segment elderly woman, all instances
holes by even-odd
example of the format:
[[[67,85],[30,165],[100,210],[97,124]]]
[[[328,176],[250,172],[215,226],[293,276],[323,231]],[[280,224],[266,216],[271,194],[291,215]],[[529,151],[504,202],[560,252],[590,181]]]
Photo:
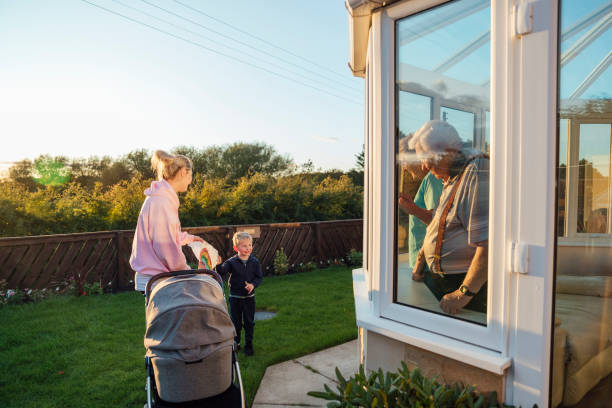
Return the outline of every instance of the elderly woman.
[[[433,120],[424,124],[410,140],[409,147],[415,150],[423,167],[443,182],[443,188],[437,207],[431,211],[427,211],[419,217],[428,224],[423,245],[413,271],[413,280],[423,281],[440,302],[441,309],[446,313],[455,314],[465,307],[477,311],[486,312],[486,293],[488,246],[488,216],[489,160],[487,156],[463,147],[456,129],[445,121]],[[400,198],[400,206],[410,205],[405,198]]]
[[[417,192],[413,198],[404,191],[400,191],[400,197],[399,208],[409,215],[408,236],[409,238],[408,242],[409,264],[412,269],[416,265],[418,254],[422,246],[425,237],[427,224],[431,221],[431,210],[436,207],[443,187],[442,181],[437,178],[429,171],[423,169],[418,160],[415,160],[414,150],[409,149],[409,142],[414,134],[410,134],[400,139],[399,148],[400,156],[400,160],[402,164],[402,172],[408,174],[412,180],[420,181]]]

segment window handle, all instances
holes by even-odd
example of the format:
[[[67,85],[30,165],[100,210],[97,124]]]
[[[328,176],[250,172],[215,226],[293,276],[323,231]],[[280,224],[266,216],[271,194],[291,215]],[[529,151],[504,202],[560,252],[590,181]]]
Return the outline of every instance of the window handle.
[[[524,242],[520,242],[512,241],[511,244],[509,260],[509,268],[511,272],[526,274],[530,271],[528,269],[529,261],[529,245]]]
[[[513,22],[514,34],[519,38],[533,31],[533,4],[523,0],[518,3],[519,4],[514,5],[513,10]]]

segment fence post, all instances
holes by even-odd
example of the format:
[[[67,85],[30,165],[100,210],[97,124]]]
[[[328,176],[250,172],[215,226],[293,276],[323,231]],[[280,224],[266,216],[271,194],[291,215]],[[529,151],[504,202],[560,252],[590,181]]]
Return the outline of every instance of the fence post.
[[[116,245],[117,253],[116,251],[117,263],[117,273],[114,285],[115,289],[122,289],[126,287],[125,280],[125,276],[124,265],[122,256],[124,248],[123,237],[123,231],[115,231],[116,239]]]
[[[233,235],[236,230],[236,228],[227,227],[226,232],[226,236],[225,234],[226,242],[224,250],[225,248],[225,258],[227,259],[233,255]]]
[[[321,224],[317,222],[313,224],[312,224],[314,229],[315,251],[315,259],[319,262],[323,260],[323,256],[322,245],[321,246],[322,239]]]

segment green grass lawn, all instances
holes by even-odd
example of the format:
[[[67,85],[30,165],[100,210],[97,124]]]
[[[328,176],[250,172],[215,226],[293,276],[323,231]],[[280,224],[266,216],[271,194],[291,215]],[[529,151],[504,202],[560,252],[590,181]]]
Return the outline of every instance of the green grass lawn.
[[[144,298],[135,291],[117,294],[85,297],[60,296],[38,303],[0,307],[0,407],[141,407],[145,403],[144,334]],[[254,338],[255,355],[247,358],[242,351],[238,355],[249,407],[267,366],[271,365],[354,339],[357,335],[353,302],[351,273],[349,268],[331,267],[327,269],[278,277],[266,277],[257,291],[257,308],[278,312],[274,319],[256,322]]]

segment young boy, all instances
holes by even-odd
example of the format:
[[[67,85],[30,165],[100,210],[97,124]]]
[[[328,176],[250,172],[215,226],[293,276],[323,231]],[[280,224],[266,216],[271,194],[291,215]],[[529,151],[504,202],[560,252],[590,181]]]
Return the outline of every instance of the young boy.
[[[245,345],[245,354],[249,356],[254,354],[253,345],[254,317],[255,313],[255,289],[261,283],[263,275],[261,265],[257,259],[251,255],[252,249],[252,238],[250,234],[246,232],[236,232],[233,237],[233,249],[238,253],[217,267],[217,271],[224,276],[229,273],[230,296],[229,297],[231,319],[235,327],[236,333],[235,341],[239,350],[242,326],[244,321],[246,347]]]

